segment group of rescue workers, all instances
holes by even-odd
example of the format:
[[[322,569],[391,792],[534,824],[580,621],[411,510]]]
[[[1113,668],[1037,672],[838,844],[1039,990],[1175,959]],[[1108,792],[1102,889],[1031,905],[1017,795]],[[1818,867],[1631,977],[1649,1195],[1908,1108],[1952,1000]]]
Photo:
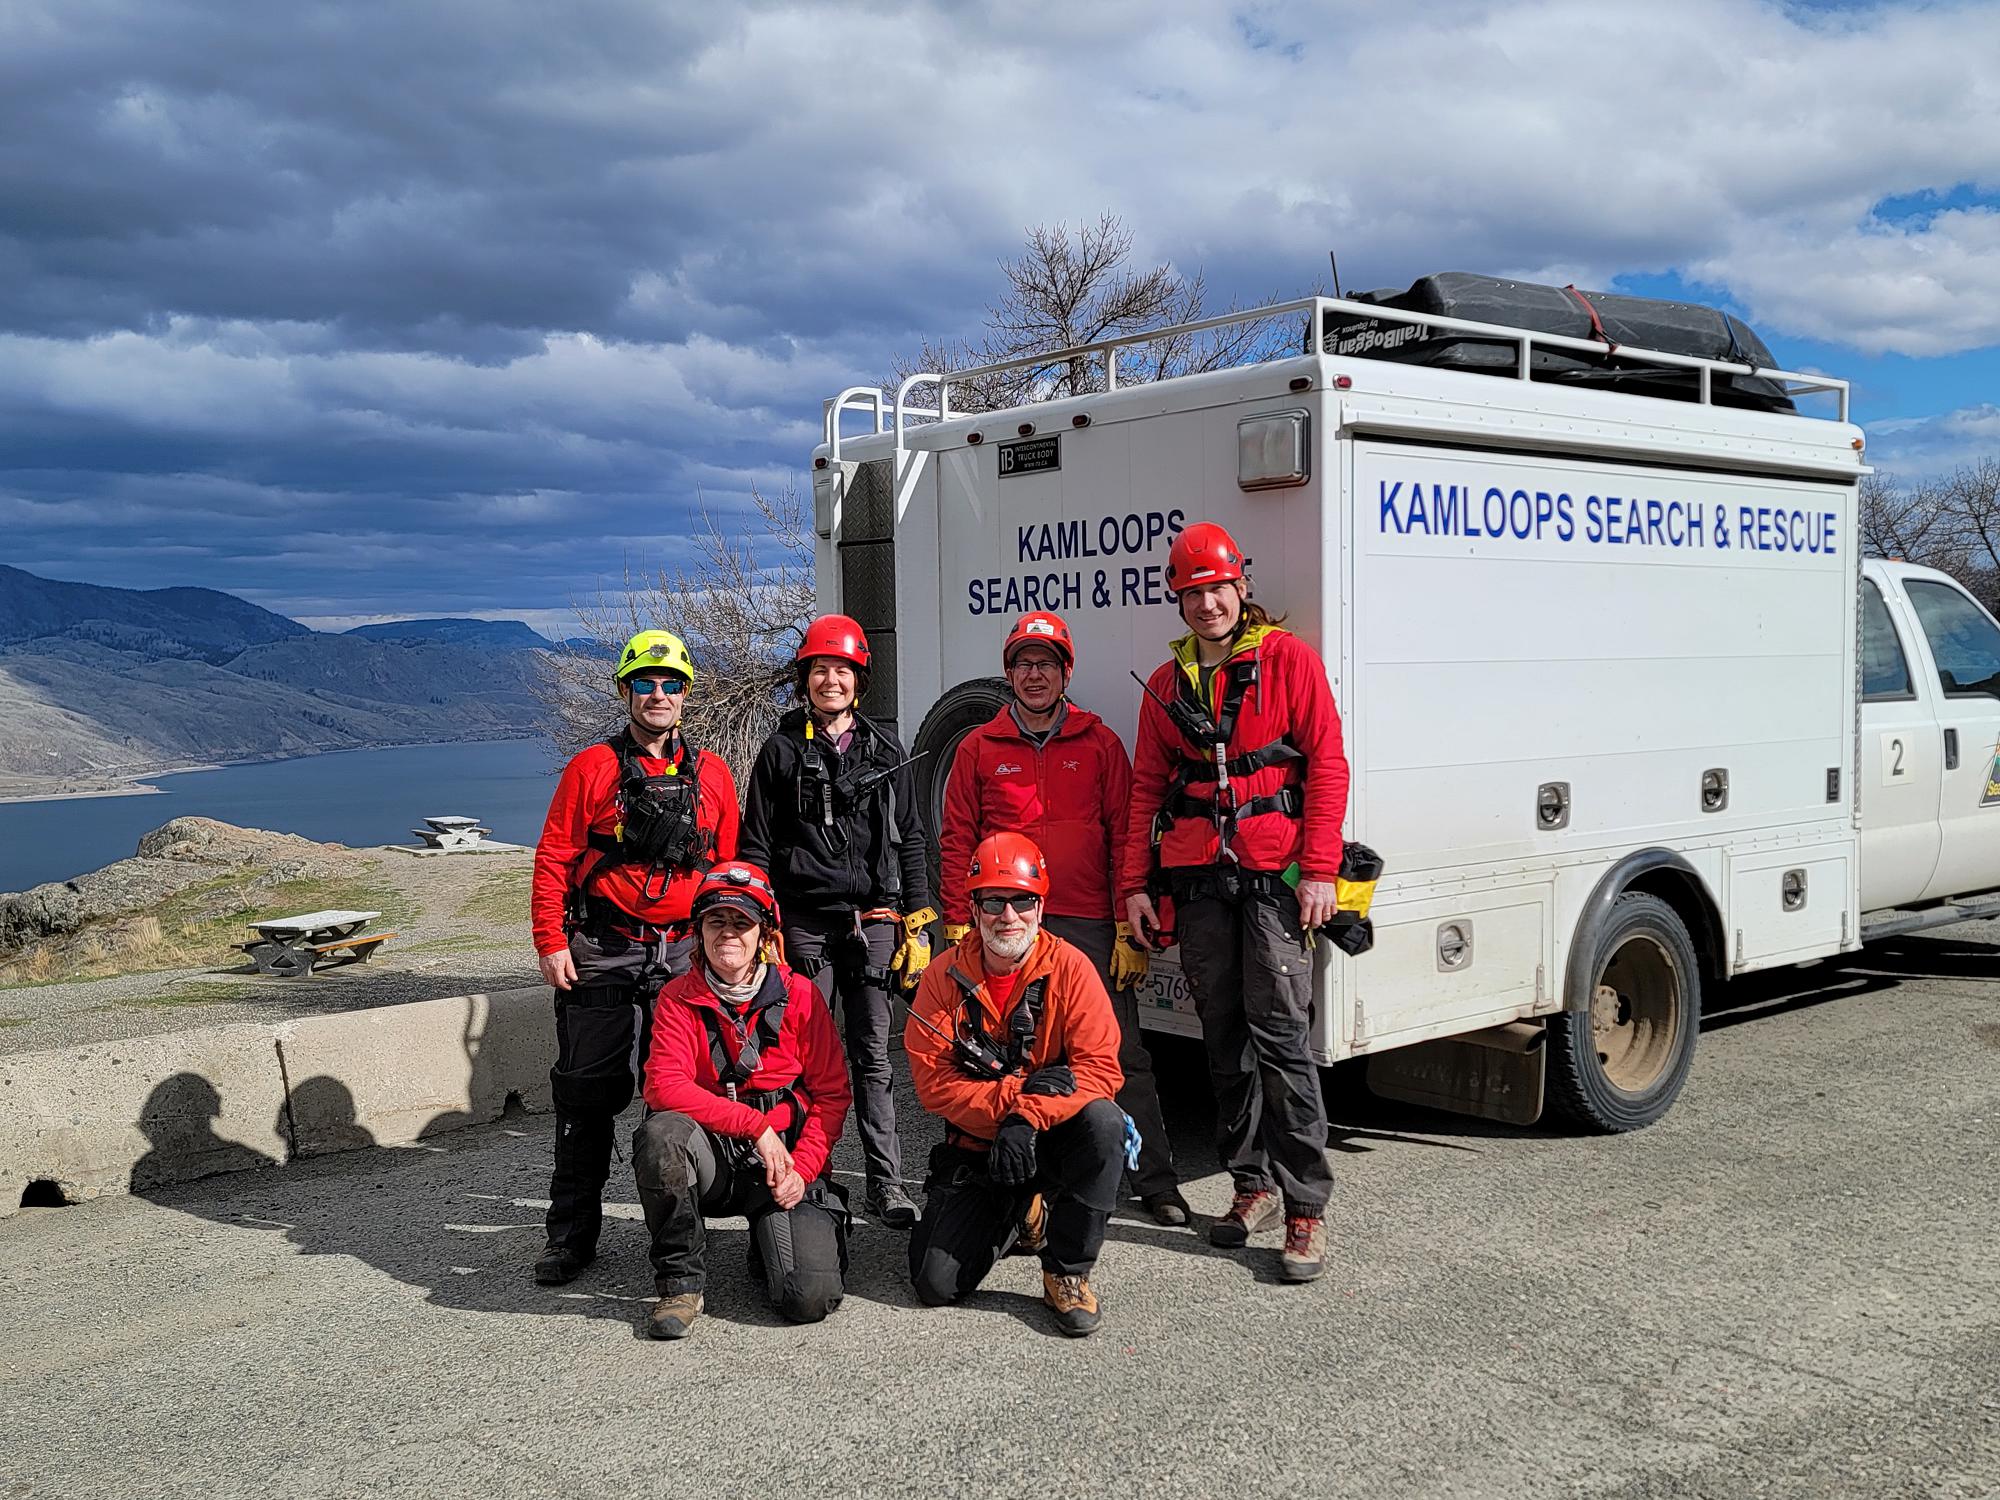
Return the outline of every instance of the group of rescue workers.
[[[927,837],[910,761],[896,737],[856,709],[869,684],[870,648],[857,622],[836,614],[813,621],[796,653],[795,707],[760,748],[742,809],[727,765],[679,731],[696,666],[675,635],[642,630],[622,650],[615,677],[630,723],[565,767],[536,855],[531,914],[542,973],[556,991],[555,1159],[538,1283],[566,1284],[595,1258],[617,1117],[641,1080],[646,1112],[632,1146],[659,1299],[647,1319],[653,1337],[683,1338],[703,1308],[706,1216],[747,1216],[751,1267],[785,1318],[817,1322],[842,1301],[850,1207],[829,1163],[851,1109],[858,1115],[867,1215],[909,1235],[915,1292],[932,1306],[964,1298],[1009,1252],[1040,1255],[1046,1301],[1063,1333],[1087,1335],[1100,1321],[1091,1275],[1125,1178],[1159,1224],[1189,1225],[1133,992],[1154,949],[1178,941],[1205,1040],[1233,1203],[1208,1234],[1226,1248],[1283,1219],[1282,1277],[1310,1281],[1323,1269],[1327,1123],[1308,1035],[1313,943],[1336,928],[1348,775],[1339,720],[1320,657],[1251,599],[1243,555],[1220,525],[1195,523],[1173,540],[1166,577],[1188,631],[1145,685],[1133,760],[1102,719],[1066,698],[1077,650],[1068,625],[1047,611],[1021,617],[1001,648],[1011,702],[958,745],[945,788],[938,896],[948,951],[933,964]],[[918,1101],[946,1125],[930,1157],[921,1214],[904,1186],[891,1077],[892,996],[910,994],[902,1044]]]

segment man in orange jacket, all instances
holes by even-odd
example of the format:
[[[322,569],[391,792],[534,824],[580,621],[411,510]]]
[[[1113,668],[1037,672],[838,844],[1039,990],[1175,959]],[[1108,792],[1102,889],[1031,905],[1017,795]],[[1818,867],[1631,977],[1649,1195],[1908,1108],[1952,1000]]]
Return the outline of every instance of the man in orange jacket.
[[[533,1267],[537,1283],[566,1284],[594,1259],[602,1224],[601,1197],[612,1159],[615,1118],[633,1098],[635,1068],[644,1068],[654,998],[667,978],[688,969],[693,941],[687,930],[690,907],[703,874],[716,860],[734,858],[738,832],[737,792],[725,761],[688,743],[680,731],[682,712],[696,672],[684,642],[662,629],[634,635],[621,652],[614,679],[629,721],[618,734],[573,756],[558,783],[536,851],[531,894],[532,929],[543,978],[555,991],[558,1058],[550,1074],[556,1133],[545,1248]]]
[[[1001,832],[980,843],[967,866],[975,928],[926,971],[906,1019],[905,1050],[919,1102],[946,1122],[946,1139],[931,1152],[925,1211],[910,1240],[911,1277],[919,1296],[931,1306],[956,1301],[975,1289],[1025,1231],[1041,1254],[1046,1302],[1063,1334],[1083,1337],[1100,1325],[1099,1302],[1089,1282],[1125,1166],[1126,1119],[1114,1101],[1121,1083],[1118,1024],[1102,982],[1087,956],[1040,926],[1049,880],[1040,850],[1024,835]]]
[[[1250,598],[1245,559],[1228,531],[1202,521],[1179,532],[1170,549],[1167,580],[1187,630],[1149,681],[1140,711],[1123,875],[1128,919],[1142,937],[1157,937],[1162,925],[1153,897],[1164,892],[1176,903],[1180,957],[1193,989],[1216,1097],[1218,1146],[1236,1188],[1230,1210],[1210,1226],[1211,1243],[1235,1249],[1282,1214],[1286,1228],[1279,1273],[1287,1281],[1309,1281],[1321,1275],[1332,1174],[1326,1160],[1327,1119],[1309,1037],[1313,966],[1310,935],[1335,913],[1349,778],[1340,721],[1321,657]]]
[[[947,780],[939,840],[941,900],[947,941],[957,942],[970,928],[965,871],[973,849],[992,832],[1026,833],[1043,850],[1052,874],[1042,925],[1089,956],[1107,987],[1121,1033],[1119,1063],[1125,1080],[1117,1101],[1141,1134],[1138,1164],[1131,1174],[1133,1188],[1157,1223],[1190,1224],[1193,1212],[1180,1192],[1152,1064],[1142,1033],[1135,985],[1148,971],[1148,954],[1134,943],[1116,889],[1116,867],[1131,788],[1131,765],[1122,740],[1096,715],[1065,696],[1076,657],[1071,630],[1058,614],[1038,610],[1020,617],[1003,643],[1003,666],[1013,701],[959,743]]]

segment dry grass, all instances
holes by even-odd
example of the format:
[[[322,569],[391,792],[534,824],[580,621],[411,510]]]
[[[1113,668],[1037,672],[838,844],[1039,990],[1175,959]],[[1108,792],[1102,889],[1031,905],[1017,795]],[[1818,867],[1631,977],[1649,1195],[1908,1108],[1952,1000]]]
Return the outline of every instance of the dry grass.
[[[384,927],[406,924],[417,915],[407,896],[391,886],[353,877],[302,878],[252,892],[240,875],[230,875],[178,892],[154,913],[99,922],[61,943],[48,943],[0,969],[0,979],[11,985],[47,984],[242,962],[238,946],[252,937],[248,923],[318,909],[342,908],[380,911]],[[133,1002],[147,1004],[195,1003],[169,999]]]
[[[532,870],[521,868],[486,875],[458,906],[455,913],[458,918],[498,925],[525,926],[528,920]]]

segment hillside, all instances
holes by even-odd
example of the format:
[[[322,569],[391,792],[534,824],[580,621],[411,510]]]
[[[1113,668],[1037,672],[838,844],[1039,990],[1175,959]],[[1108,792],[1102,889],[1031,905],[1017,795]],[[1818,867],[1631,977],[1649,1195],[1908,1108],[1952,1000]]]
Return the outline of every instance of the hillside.
[[[0,566],[0,646],[41,638],[69,638],[164,658],[191,657],[219,664],[252,645],[313,634],[305,626],[229,594],[207,589],[181,587],[141,591],[49,580],[13,567]]]
[[[432,639],[406,640],[318,633],[226,594],[197,589],[135,591],[51,582],[13,568],[0,568],[0,797],[105,790],[151,773],[217,762],[274,758],[386,744],[503,737],[532,732],[540,711],[532,688],[547,659],[532,651],[509,651],[499,671],[490,656]]]
[[[549,650],[553,643],[520,621],[459,618],[439,618],[387,622],[353,627],[344,634],[373,640],[437,642],[461,647],[472,646],[488,650]]]

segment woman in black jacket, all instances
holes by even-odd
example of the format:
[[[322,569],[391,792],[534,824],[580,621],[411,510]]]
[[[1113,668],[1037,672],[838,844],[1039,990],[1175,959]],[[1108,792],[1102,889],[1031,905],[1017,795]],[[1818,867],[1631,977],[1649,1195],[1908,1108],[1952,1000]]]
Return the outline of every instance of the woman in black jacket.
[[[855,709],[866,688],[870,655],[864,631],[847,616],[829,615],[813,621],[797,653],[796,689],[802,706],[787,714],[761,748],[749,782],[739,841],[739,857],[769,870],[784,916],[786,962],[816,983],[841,1012],[867,1178],[864,1209],[890,1228],[909,1229],[916,1222],[916,1206],[903,1187],[890,1070],[891,986],[912,990],[931,956],[927,928],[933,921],[921,810],[902,744]]]

